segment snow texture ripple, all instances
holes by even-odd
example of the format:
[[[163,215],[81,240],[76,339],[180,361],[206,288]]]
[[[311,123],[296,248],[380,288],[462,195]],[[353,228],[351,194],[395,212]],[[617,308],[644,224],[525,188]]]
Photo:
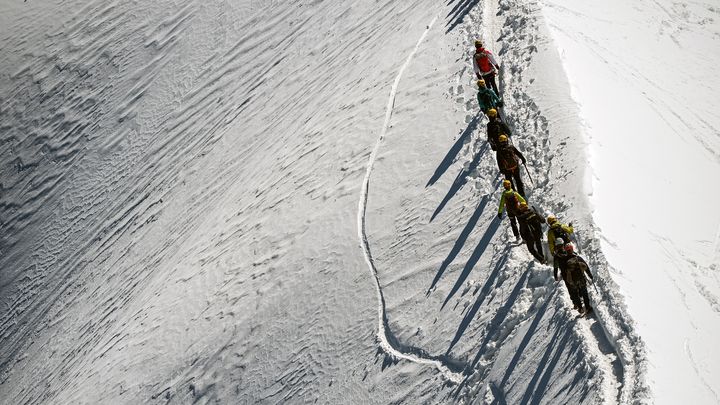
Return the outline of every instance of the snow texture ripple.
[[[358,234],[366,261],[376,286],[378,299],[378,329],[377,336],[381,348],[385,354],[398,359],[402,359],[421,364],[434,366],[450,381],[456,384],[461,382],[462,374],[445,363],[440,359],[426,354],[423,350],[403,346],[392,333],[387,322],[386,307],[383,291],[373,259],[367,236],[365,219],[370,182],[373,166],[380,146],[387,132],[394,106],[398,86],[405,70],[420,47],[425,38],[437,19],[436,16],[429,24],[419,39],[415,47],[409,55],[398,72],[391,88],[386,109],[385,117],[380,134],[368,160],[366,172],[363,182],[357,215],[358,229]]]

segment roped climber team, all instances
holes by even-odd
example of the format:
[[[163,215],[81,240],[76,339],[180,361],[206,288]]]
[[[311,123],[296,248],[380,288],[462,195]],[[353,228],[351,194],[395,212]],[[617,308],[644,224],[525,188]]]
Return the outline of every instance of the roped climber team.
[[[499,171],[504,177],[497,217],[501,220],[503,212],[507,212],[513,234],[518,241],[522,239],[531,254],[542,264],[547,264],[542,245],[544,220],[538,209],[528,203],[519,165],[526,165],[526,157],[511,142],[512,133],[499,112],[504,105],[496,80],[500,66],[492,53],[484,47],[482,41],[476,39],[474,53],[472,58],[474,72],[477,78],[478,93],[477,98],[480,109],[488,118],[487,129],[487,140],[491,149],[495,151]],[[587,286],[587,279],[593,280],[588,263],[574,251],[571,239],[574,230],[571,223],[567,225],[561,223],[552,214],[545,218],[549,227],[547,233],[548,245],[554,269],[554,277],[556,281],[563,280],[575,309],[582,315],[590,314],[593,310],[590,304]]]

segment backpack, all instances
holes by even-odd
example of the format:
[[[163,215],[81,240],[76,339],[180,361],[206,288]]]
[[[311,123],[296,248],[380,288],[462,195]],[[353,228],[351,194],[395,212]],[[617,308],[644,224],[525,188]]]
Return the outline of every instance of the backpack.
[[[489,72],[493,70],[488,55],[489,51],[483,49],[479,52],[476,52],[474,56],[477,64],[481,72],[481,73],[485,73]]]
[[[501,147],[497,150],[497,157],[499,168],[503,171],[507,171],[514,170],[518,165],[518,161],[513,149],[508,144],[507,146]]]
[[[518,212],[519,208],[519,202],[514,191],[510,191],[512,192],[507,192],[505,195],[505,205],[507,210],[509,214],[514,214]]]
[[[562,227],[559,223],[555,226],[551,226],[551,229],[556,240],[557,239],[562,239],[563,243],[563,244],[567,244],[571,242],[570,236]]]
[[[580,259],[576,254],[567,259],[566,266],[566,271],[568,276],[567,279],[569,283],[575,286],[581,287],[586,285],[587,281],[585,277],[585,271],[589,270],[587,266],[584,261]]]
[[[484,91],[480,91],[479,93],[479,97],[481,97],[485,108],[491,108],[494,106],[494,102],[488,91]]]

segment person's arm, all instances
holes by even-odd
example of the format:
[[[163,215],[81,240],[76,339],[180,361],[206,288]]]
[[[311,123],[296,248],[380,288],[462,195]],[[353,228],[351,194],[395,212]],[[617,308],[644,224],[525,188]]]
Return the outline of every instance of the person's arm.
[[[548,230],[547,235],[548,240],[549,250],[552,255],[554,255],[555,247],[555,241],[554,232],[552,229]]]
[[[494,56],[491,52],[487,51],[487,55],[492,65],[495,66],[496,69],[500,69],[500,67]]]
[[[526,159],[522,153],[516,148],[513,146],[514,151],[516,155],[520,158],[523,164],[527,163],[526,162]]]
[[[522,203],[526,203],[527,202],[518,192],[514,192],[516,199],[517,197],[518,203],[518,204]]]
[[[504,191],[501,195],[500,204],[499,202],[498,217],[500,217],[501,216],[504,209],[505,199],[505,195]]]
[[[584,269],[585,271],[588,275],[591,281],[594,281],[594,279],[590,271],[589,266],[586,261],[582,258],[578,256],[578,257],[582,262],[584,265]]]
[[[569,233],[567,234],[572,234],[574,231],[573,227],[569,225],[561,225],[561,226],[565,232]]]
[[[481,75],[479,67],[477,63],[477,59],[475,56],[475,54],[474,53],[472,57],[473,63],[473,69],[478,79],[482,78],[481,77]]]

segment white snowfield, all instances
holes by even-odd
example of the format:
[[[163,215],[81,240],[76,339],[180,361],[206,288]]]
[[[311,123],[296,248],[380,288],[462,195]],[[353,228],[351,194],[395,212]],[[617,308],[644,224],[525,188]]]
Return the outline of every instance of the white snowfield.
[[[713,208],[720,162],[715,65],[720,55],[717,5],[699,3],[538,0],[362,1],[54,1],[0,1],[0,378],[0,404],[371,403],[563,404],[568,403],[719,403],[720,382],[718,336],[720,215]],[[525,176],[530,203],[577,228],[579,248],[592,267],[594,317],[577,318],[563,285],[553,280],[552,267],[534,262],[524,246],[515,243],[506,218],[496,219],[501,177],[485,138],[485,117],[478,111],[471,59],[472,42],[481,36],[501,62],[500,84],[514,144],[526,155],[533,183]]]

